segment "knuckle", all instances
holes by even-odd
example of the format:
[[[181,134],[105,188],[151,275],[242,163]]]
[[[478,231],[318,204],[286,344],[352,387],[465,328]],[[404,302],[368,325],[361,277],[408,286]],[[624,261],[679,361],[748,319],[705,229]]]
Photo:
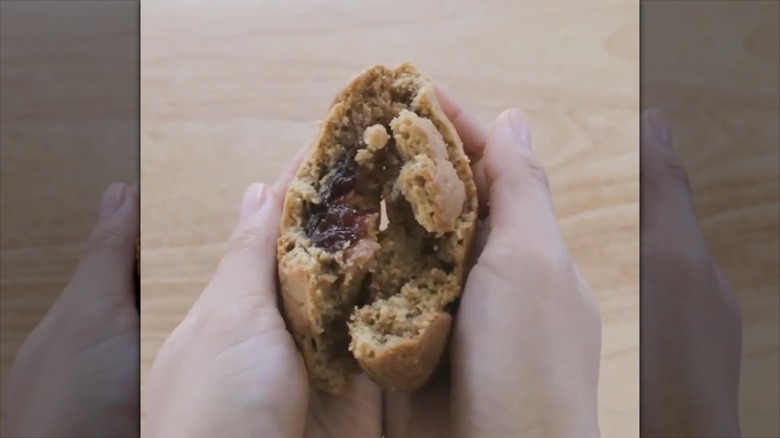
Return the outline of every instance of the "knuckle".
[[[535,156],[527,156],[525,159],[525,164],[531,178],[549,195],[551,194],[550,182],[546,171],[540,160]]]
[[[703,281],[710,283],[718,279],[717,268],[708,251],[701,248],[678,245],[661,250],[644,253],[645,260],[643,268],[648,270],[648,275],[658,276],[663,275],[682,284],[699,284]]]
[[[99,227],[93,232],[88,241],[87,248],[87,252],[101,252],[107,250],[122,248],[128,246],[127,238],[119,229],[104,227]]]
[[[513,244],[509,238],[498,243],[490,245],[479,259],[478,267],[486,268],[499,278],[511,284],[522,284],[530,288],[542,288],[533,292],[541,293],[552,302],[563,303],[575,311],[589,330],[596,332],[601,330],[602,314],[598,299],[589,286],[574,261],[564,247],[557,245],[531,247],[522,245],[517,239]]]
[[[230,240],[227,252],[232,253],[239,252],[255,248],[268,248],[275,247],[276,240],[276,236],[265,229],[239,229],[234,234]]]
[[[507,237],[487,246],[483,254],[484,259],[479,257],[484,261],[500,267],[507,272],[521,272],[546,277],[564,279],[573,279],[577,278],[574,264],[568,253],[557,245],[525,245],[518,239],[507,236]]]
[[[646,171],[641,171],[642,184],[651,187],[661,187],[668,186],[669,182],[681,186],[687,190],[690,190],[690,182],[687,170],[681,161],[675,155],[662,155],[657,161],[647,166]]]
[[[190,336],[199,340],[203,346],[219,344],[221,340],[230,329],[234,327],[239,327],[244,320],[239,318],[232,312],[233,306],[227,305],[210,299],[205,302],[201,299],[198,303],[187,316],[181,326],[182,331]]]
[[[640,171],[640,186],[643,196],[648,196],[649,201],[641,201],[644,202],[659,202],[673,192],[679,192],[686,195],[689,200],[692,195],[692,188],[691,183],[687,169],[683,164],[676,156],[668,155],[663,155],[657,159],[651,160],[647,165],[643,162]]]
[[[668,172],[672,179],[681,184],[688,189],[690,188],[690,182],[689,178],[688,173],[685,167],[680,161],[679,159],[673,157],[669,157],[665,159],[665,165]]]
[[[715,265],[709,253],[704,250],[678,250],[672,252],[671,263],[699,276],[706,276],[713,279],[717,277]]]
[[[531,266],[549,274],[565,280],[572,280],[577,279],[576,271],[573,261],[566,251],[553,249],[545,249],[543,250],[537,249],[534,259],[537,263],[531,263]]]
[[[542,163],[536,155],[530,151],[515,150],[511,153],[512,157],[500,157],[494,156],[489,159],[484,168],[484,173],[491,186],[500,180],[504,179],[510,184],[514,186],[523,185],[529,181],[534,185],[541,189],[546,195],[551,196],[551,188],[548,175]]]

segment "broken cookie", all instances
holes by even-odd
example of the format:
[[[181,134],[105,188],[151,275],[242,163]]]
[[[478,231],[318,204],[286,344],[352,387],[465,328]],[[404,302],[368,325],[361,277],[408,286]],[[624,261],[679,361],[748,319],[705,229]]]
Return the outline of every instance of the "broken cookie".
[[[301,166],[286,195],[278,245],[278,264],[283,312],[305,362],[312,385],[318,389],[336,394],[346,388],[352,375],[362,370],[379,385],[388,390],[407,391],[419,388],[428,381],[439,362],[449,338],[452,318],[448,310],[461,293],[467,251],[471,245],[477,218],[477,195],[469,163],[454,127],[441,110],[432,84],[407,63],[395,69],[375,65],[358,76],[338,95],[323,123],[310,155]]]

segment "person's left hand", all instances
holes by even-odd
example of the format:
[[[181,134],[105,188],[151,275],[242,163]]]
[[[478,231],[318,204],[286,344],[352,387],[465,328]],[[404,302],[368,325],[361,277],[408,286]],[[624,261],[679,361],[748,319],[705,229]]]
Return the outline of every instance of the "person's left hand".
[[[21,346],[8,376],[5,397],[6,414],[4,420],[3,436],[24,437],[51,437],[68,436],[91,437],[122,437],[139,436],[140,395],[139,384],[139,317],[134,294],[134,274],[137,238],[139,234],[139,197],[137,188],[115,183],[107,189],[100,208],[99,223],[90,237],[88,248],[71,280],[45,316]]]
[[[221,261],[213,278],[184,319],[165,342],[156,359],[150,376],[145,433],[151,437],[307,436],[362,437],[381,437],[381,391],[364,376],[357,377],[348,392],[338,397],[310,390],[305,366],[278,308],[276,292],[276,250],[283,195],[304,156],[302,151],[273,188],[257,183],[247,189],[242,204],[239,224],[232,235],[227,253]]]

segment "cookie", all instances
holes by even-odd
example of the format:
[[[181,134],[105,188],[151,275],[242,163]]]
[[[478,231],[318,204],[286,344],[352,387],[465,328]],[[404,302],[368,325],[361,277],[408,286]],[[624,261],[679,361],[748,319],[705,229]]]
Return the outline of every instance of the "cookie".
[[[348,387],[351,376],[363,370],[380,388],[407,392],[421,387],[430,379],[447,344],[452,324],[451,310],[462,289],[467,253],[473,238],[477,217],[477,192],[461,140],[440,107],[432,83],[408,63],[394,69],[375,65],[356,77],[334,100],[309,154],[298,171],[285,196],[277,256],[283,314],[305,362],[313,387],[334,394]]]

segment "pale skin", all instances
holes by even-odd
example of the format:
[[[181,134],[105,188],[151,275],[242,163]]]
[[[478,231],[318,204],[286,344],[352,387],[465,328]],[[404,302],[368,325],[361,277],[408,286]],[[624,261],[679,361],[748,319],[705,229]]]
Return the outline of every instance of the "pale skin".
[[[569,257],[555,221],[544,171],[534,157],[522,115],[514,111],[504,112],[488,133],[442,89],[439,98],[458,131],[472,160],[483,211],[474,265],[466,283],[452,336],[448,371],[414,394],[384,393],[363,376],[357,376],[349,393],[332,397],[309,389],[305,369],[276,306],[274,249],[283,194],[306,150],[302,150],[274,186],[252,185],[245,194],[238,227],[211,283],[160,350],[150,379],[145,436],[173,437],[212,436],[357,436],[507,436],[586,437],[599,435],[596,407],[600,342],[599,312],[592,294]],[[741,335],[740,311],[733,294],[710,255],[698,227],[685,171],[672,150],[669,128],[661,113],[653,111],[643,114],[641,147],[642,195],[642,436],[739,436],[737,405]],[[44,318],[24,342],[4,383],[4,436],[49,436],[122,437],[139,435],[139,319],[133,296],[133,266],[138,228],[138,188],[115,183],[105,192],[97,224],[75,274]]]
[[[304,367],[276,306],[274,247],[283,194],[306,150],[302,150],[274,186],[253,185],[247,190],[238,227],[211,283],[159,352],[150,380],[145,437],[314,436],[355,437],[404,436],[501,436],[587,437],[599,435],[596,411],[600,334],[598,309],[590,291],[569,258],[557,227],[544,174],[533,154],[521,114],[505,111],[488,133],[442,89],[439,98],[458,131],[472,160],[485,219],[479,234],[476,264],[468,277],[452,337],[450,371],[413,394],[384,394],[364,376],[358,376],[347,394],[337,397],[309,390]],[[740,311],[733,294],[711,257],[698,227],[685,171],[673,151],[667,123],[658,111],[643,114],[641,147],[642,195],[642,436],[739,436],[737,405],[741,335]],[[139,435],[139,319],[133,296],[133,266],[138,228],[138,188],[115,183],[106,192],[86,252],[65,289],[17,353],[9,375],[4,380],[3,436],[36,436],[126,437]]]
[[[740,437],[738,406],[742,327],[741,312],[736,297],[711,256],[701,232],[694,210],[694,204],[686,171],[673,149],[670,127],[664,115],[655,109],[642,114],[641,159],[641,340],[641,435],[649,437],[715,436]]]
[[[467,280],[453,330],[450,380],[438,380],[414,394],[385,394],[363,376],[357,376],[350,391],[340,397],[323,394],[309,388],[305,368],[279,312],[276,294],[275,249],[284,192],[302,158],[301,153],[273,187],[254,184],[245,193],[238,227],[211,283],[161,348],[150,376],[146,434],[153,437],[220,436],[350,437],[411,436],[485,436],[598,437],[597,396],[602,325],[596,300],[569,255],[557,224],[545,173],[531,148],[527,125],[520,111],[502,112],[488,133],[442,89],[439,98],[461,136],[472,162],[481,199],[485,218],[476,261]]]
[[[22,437],[54,437],[69,436],[92,437],[139,436],[140,394],[138,389],[140,384],[139,313],[135,303],[134,288],[134,269],[137,239],[139,234],[139,199],[137,186],[115,184],[106,189],[100,209],[98,224],[90,236],[86,252],[68,284],[44,317],[27,338],[17,353],[9,375],[4,382],[4,403],[3,436]]]

